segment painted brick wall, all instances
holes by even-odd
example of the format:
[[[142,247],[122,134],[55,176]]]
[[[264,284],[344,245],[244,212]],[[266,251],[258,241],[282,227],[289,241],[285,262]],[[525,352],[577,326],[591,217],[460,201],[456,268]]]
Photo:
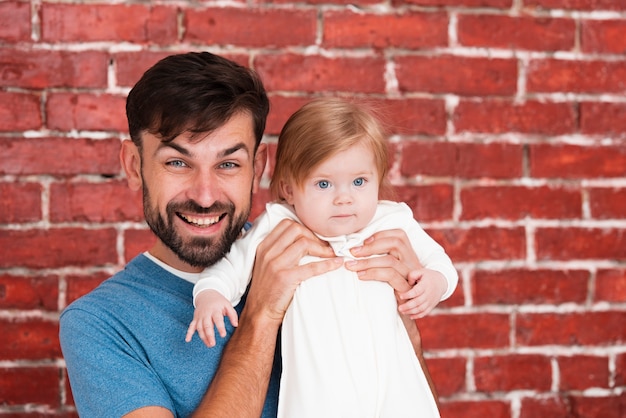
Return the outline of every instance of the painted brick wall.
[[[153,241],[142,220],[140,197],[127,189],[118,161],[119,140],[127,137],[124,107],[126,93],[146,68],[168,53],[209,49],[257,69],[270,91],[272,107],[266,138],[271,144],[288,115],[314,95],[333,94],[374,99],[384,107],[393,130],[391,177],[400,198],[410,203],[418,220],[449,251],[461,275],[457,292],[420,323],[427,359],[441,397],[444,418],[626,417],[626,47],[626,0],[393,0],[157,1],[96,1],[0,0],[0,417],[75,416],[57,336],[59,312],[70,302],[98,284]],[[254,202],[256,215],[267,197],[267,190]]]

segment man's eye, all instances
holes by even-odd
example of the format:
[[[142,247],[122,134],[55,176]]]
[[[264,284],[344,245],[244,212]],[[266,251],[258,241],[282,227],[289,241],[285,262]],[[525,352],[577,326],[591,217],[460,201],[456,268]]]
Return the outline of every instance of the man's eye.
[[[166,162],[166,165],[171,166],[177,168],[186,167],[187,165],[186,163],[180,160],[174,160]]]
[[[317,182],[318,187],[322,189],[326,189],[326,188],[330,187],[330,182],[325,180],[324,180]]]
[[[353,181],[353,185],[357,186],[361,186],[365,184],[365,179],[363,178],[358,178],[354,180]]]
[[[233,162],[225,162],[220,164],[220,168],[231,169],[238,167],[238,164],[237,164]]]

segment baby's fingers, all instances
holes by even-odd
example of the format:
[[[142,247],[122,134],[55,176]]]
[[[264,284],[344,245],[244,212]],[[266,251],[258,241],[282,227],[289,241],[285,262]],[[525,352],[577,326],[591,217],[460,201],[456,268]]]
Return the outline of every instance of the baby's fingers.
[[[238,316],[236,310],[231,306],[227,306],[225,309],[225,314],[229,319],[231,323],[234,327],[238,327]]]
[[[190,324],[187,331],[185,339],[186,342],[190,342],[196,330],[196,321],[194,318]]]
[[[198,326],[198,332],[202,341],[210,348],[216,345],[214,330],[214,325],[212,321],[205,321]]]

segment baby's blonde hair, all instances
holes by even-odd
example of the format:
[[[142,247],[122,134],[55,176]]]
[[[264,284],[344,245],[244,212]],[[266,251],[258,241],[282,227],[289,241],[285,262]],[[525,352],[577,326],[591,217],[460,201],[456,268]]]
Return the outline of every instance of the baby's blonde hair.
[[[390,187],[387,179],[388,163],[388,151],[386,137],[383,127],[373,110],[364,104],[359,104],[336,98],[315,99],[303,106],[290,117],[279,135],[275,166],[270,185],[270,190],[274,199],[284,200],[280,183],[292,183],[299,188],[317,166],[335,154],[360,144],[368,146],[373,152],[379,179],[379,197],[390,193]]]

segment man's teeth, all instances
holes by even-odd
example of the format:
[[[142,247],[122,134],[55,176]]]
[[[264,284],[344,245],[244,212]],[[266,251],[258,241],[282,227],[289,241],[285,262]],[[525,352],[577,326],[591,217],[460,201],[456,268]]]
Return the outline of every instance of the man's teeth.
[[[180,214],[180,215],[183,219],[189,223],[199,226],[208,226],[212,225],[216,223],[220,220],[220,216],[206,217],[201,217],[199,218],[193,217],[186,215]]]

